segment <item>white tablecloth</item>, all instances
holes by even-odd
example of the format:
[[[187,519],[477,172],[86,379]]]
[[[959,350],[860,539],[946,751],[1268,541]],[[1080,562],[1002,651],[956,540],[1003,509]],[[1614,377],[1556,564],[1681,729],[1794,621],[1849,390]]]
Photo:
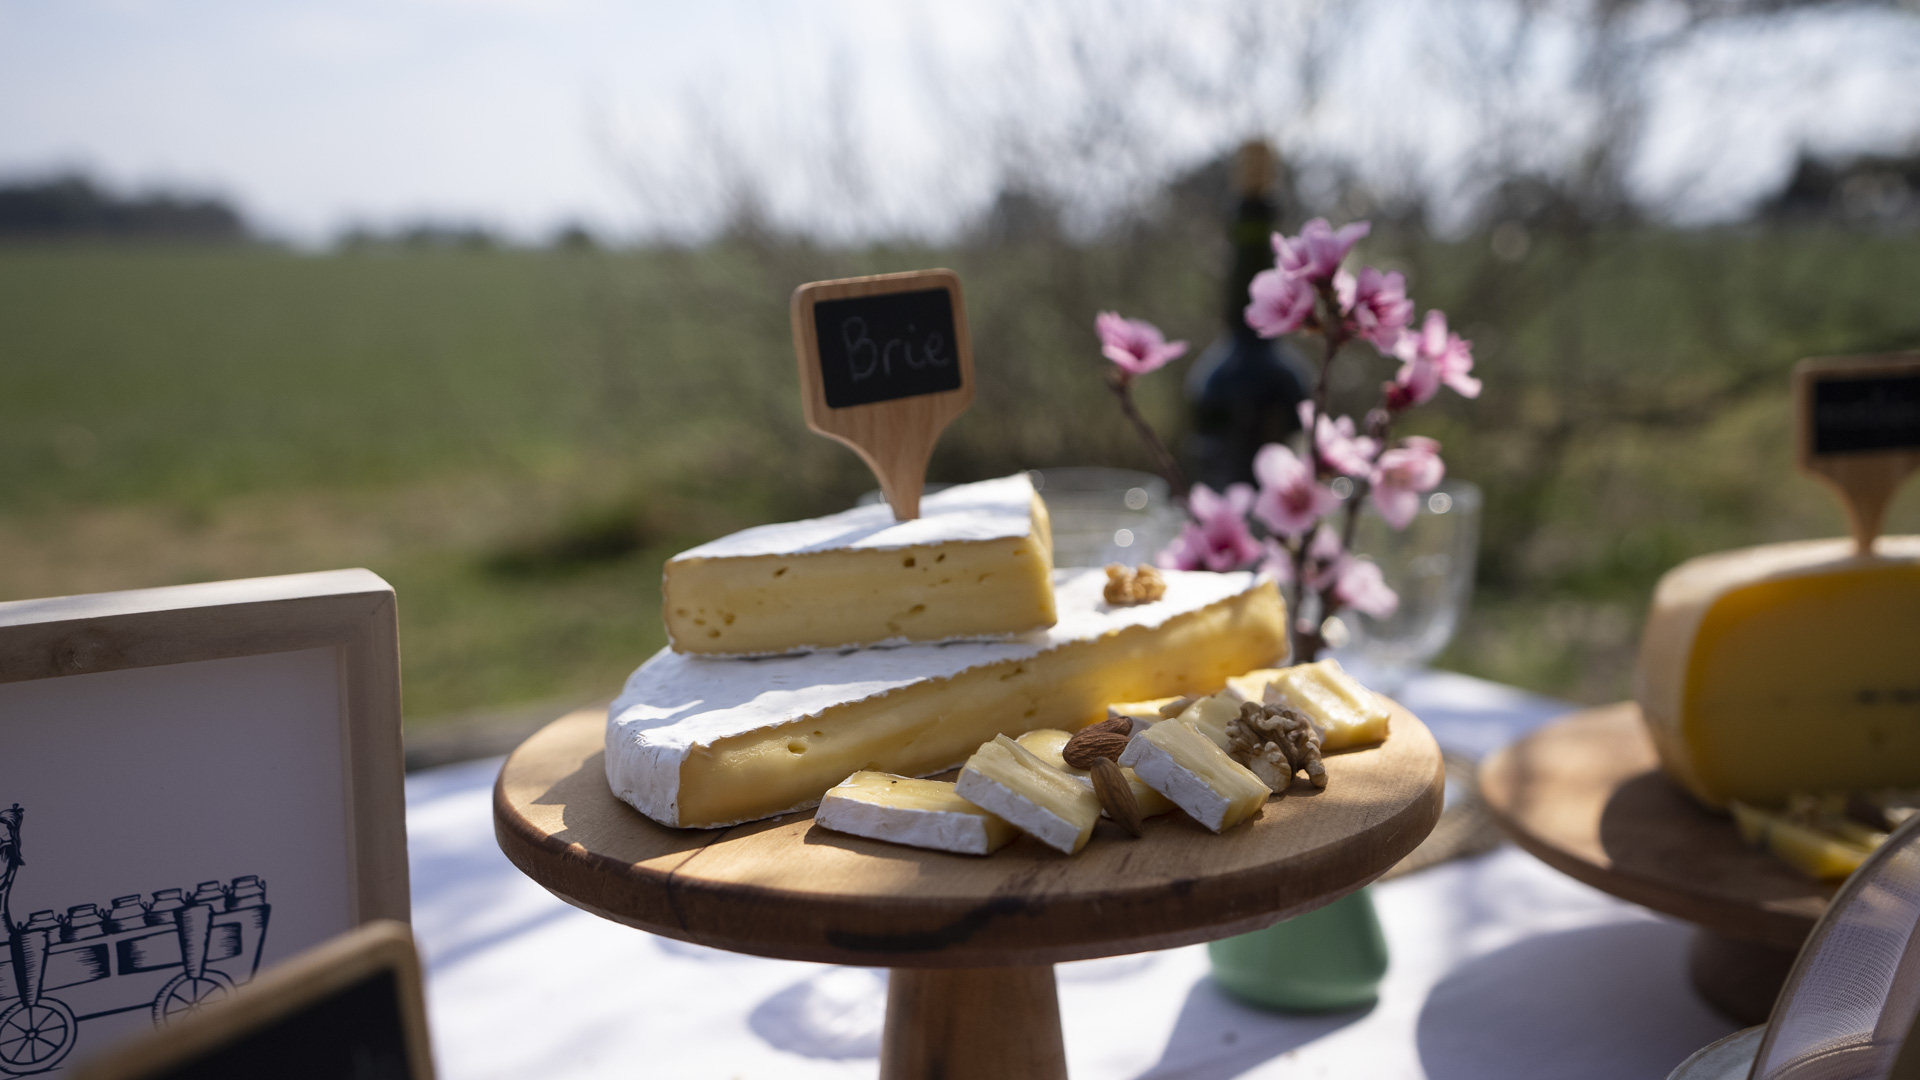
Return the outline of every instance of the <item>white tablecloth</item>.
[[[1368,1010],[1295,1018],[1242,1006],[1212,987],[1204,946],[1059,965],[1057,975],[1069,1069],[1076,1080],[1108,1078],[1351,1077],[1463,1080],[1662,1077],[1689,1053],[1737,1028],[1694,997],[1685,980],[1687,928],[1578,884],[1509,846],[1373,887],[1392,958],[1379,1002]],[[800,1080],[875,1076],[886,972],[761,959],[677,942],[606,922],[557,900],[506,863],[494,842],[489,799],[498,759],[415,773],[407,783],[415,929],[428,964],[428,1005],[438,1065],[446,1080],[630,1077]],[[1567,707],[1483,681],[1439,672],[1418,678],[1398,695],[1447,746],[1482,755]]]

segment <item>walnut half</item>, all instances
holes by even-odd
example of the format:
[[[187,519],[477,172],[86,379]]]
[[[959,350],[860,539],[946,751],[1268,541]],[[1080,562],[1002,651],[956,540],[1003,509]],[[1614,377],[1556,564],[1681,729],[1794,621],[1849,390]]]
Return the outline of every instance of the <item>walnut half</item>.
[[[1108,578],[1103,591],[1104,600],[1110,605],[1123,606],[1157,601],[1165,595],[1166,581],[1152,565],[1130,568],[1117,563],[1108,565],[1105,569]]]
[[[1327,774],[1321,758],[1319,733],[1305,715],[1285,705],[1245,702],[1239,715],[1228,722],[1227,731],[1229,755],[1253,772],[1275,793],[1284,793],[1290,786],[1296,774],[1304,771],[1316,790],[1327,787]]]

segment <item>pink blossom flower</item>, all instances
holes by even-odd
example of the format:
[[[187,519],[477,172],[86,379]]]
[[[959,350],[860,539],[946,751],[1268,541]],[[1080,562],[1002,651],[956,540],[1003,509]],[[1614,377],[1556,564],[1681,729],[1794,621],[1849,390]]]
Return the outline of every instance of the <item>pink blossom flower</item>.
[[[1420,329],[1401,337],[1393,353],[1404,362],[1389,392],[1389,407],[1397,410],[1424,403],[1432,398],[1444,383],[1466,398],[1478,397],[1482,383],[1470,374],[1473,364],[1470,343],[1449,331],[1444,313],[1436,309],[1428,312]]]
[[[1349,224],[1336,231],[1321,217],[1305,223],[1298,237],[1288,238],[1276,233],[1272,240],[1277,267],[1291,275],[1300,275],[1316,285],[1329,282],[1354,244],[1370,233],[1370,223],[1363,221]]]
[[[1347,316],[1350,331],[1371,343],[1383,353],[1390,353],[1400,341],[1413,316],[1413,303],[1406,297],[1404,276],[1397,272],[1383,273],[1372,267],[1364,267],[1353,281],[1351,290],[1341,297],[1342,312]]]
[[[1396,530],[1405,528],[1418,512],[1420,494],[1433,489],[1445,476],[1445,467],[1439,456],[1439,444],[1431,438],[1412,436],[1403,440],[1400,446],[1382,453],[1370,477],[1371,485],[1370,498],[1384,520]]]
[[[1286,447],[1276,442],[1262,447],[1255,456],[1253,469],[1260,486],[1252,514],[1275,533],[1290,536],[1304,535],[1319,519],[1338,507],[1340,500],[1331,490],[1315,482],[1314,469]]]
[[[1181,533],[1155,560],[1163,567],[1186,570],[1201,569],[1223,571],[1241,568],[1260,558],[1264,551],[1248,529],[1245,518],[1256,497],[1251,485],[1241,483],[1228,486],[1224,494],[1216,493],[1203,484],[1195,484],[1188,494],[1188,507],[1192,519],[1183,525]]]
[[[1257,569],[1258,573],[1272,579],[1283,589],[1293,585],[1294,567],[1291,553],[1276,539],[1270,537],[1261,542],[1264,556]]]
[[[1321,460],[1336,471],[1348,476],[1367,476],[1373,468],[1373,459],[1379,448],[1379,441],[1357,434],[1353,420],[1345,415],[1334,421],[1323,414],[1314,418],[1312,402],[1302,402],[1298,410],[1304,428],[1312,417],[1315,445]]]
[[[1349,608],[1378,619],[1391,618],[1400,603],[1397,594],[1385,583],[1381,570],[1375,562],[1344,555],[1338,565],[1330,599],[1335,609]]]
[[[1169,361],[1183,355],[1189,346],[1183,341],[1168,343],[1159,329],[1149,322],[1125,318],[1115,312],[1102,312],[1096,316],[1096,331],[1101,341],[1103,354],[1130,376],[1143,375],[1161,367]]]
[[[1243,311],[1247,325],[1262,337],[1271,338],[1299,330],[1313,310],[1315,291],[1305,278],[1277,269],[1263,271],[1255,276],[1250,286],[1250,302]]]

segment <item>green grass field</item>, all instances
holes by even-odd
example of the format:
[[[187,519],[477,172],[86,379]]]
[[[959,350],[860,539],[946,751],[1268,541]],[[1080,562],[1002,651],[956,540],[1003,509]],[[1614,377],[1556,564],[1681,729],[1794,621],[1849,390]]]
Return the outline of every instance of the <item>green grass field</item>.
[[[805,431],[799,416],[785,300],[796,283],[843,274],[950,264],[966,281],[981,380],[977,402],[941,442],[932,477],[969,480],[1035,465],[1145,463],[1100,386],[1091,315],[1114,306],[1203,344],[1214,333],[1216,253],[1171,231],[1108,244],[829,251],[735,239],[698,250],[603,253],[374,251],[314,256],[251,248],[0,247],[0,599],[362,565],[388,578],[400,592],[406,705],[410,723],[530,702],[572,702],[606,695],[661,640],[658,567],[671,552],[736,527],[841,508],[872,482],[850,453]],[[1451,472],[1488,488],[1481,595],[1445,665],[1593,701],[1623,695],[1647,593],[1660,571],[1693,552],[1841,529],[1831,498],[1790,470],[1785,369],[1800,355],[1920,346],[1920,244],[1837,234],[1638,233],[1541,243],[1518,265],[1491,259],[1483,244],[1378,239],[1369,256],[1408,270],[1418,299],[1445,305],[1476,342],[1487,395],[1448,403],[1420,425],[1446,443]],[[1178,439],[1177,370],[1143,386],[1146,409]],[[1920,528],[1920,492],[1908,491],[1894,511],[1895,527]],[[1391,369],[1380,363],[1343,391],[1356,397]]]

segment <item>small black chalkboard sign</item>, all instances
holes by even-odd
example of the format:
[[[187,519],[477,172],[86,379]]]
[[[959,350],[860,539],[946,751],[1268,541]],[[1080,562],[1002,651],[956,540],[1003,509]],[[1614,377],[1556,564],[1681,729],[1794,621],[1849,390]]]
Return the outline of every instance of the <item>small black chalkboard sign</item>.
[[[245,1080],[271,1077],[277,1080],[432,1080],[432,1065],[428,1051],[417,955],[404,924],[377,921],[294,957],[267,972],[223,1002],[211,1004],[151,1036],[122,1045],[78,1069],[74,1080]]]
[[[1802,469],[1832,486],[1843,500],[1858,555],[1870,555],[1892,497],[1910,473],[1920,468],[1920,353],[1807,359],[1794,367],[1797,458]]]
[[[1852,376],[1846,377],[1831,375],[1813,381],[1812,430],[1813,451],[1818,454],[1841,454],[1896,450],[1920,450],[1920,371],[1900,374]]]
[[[946,288],[928,289],[817,301],[813,308],[823,389],[828,407],[836,409],[960,389],[961,377],[951,296]]]
[[[940,432],[969,405],[974,395],[972,357],[964,301],[958,276],[948,269],[927,270],[807,283],[794,290],[791,315],[803,409],[809,428],[853,448],[873,471],[897,519],[916,518],[928,459]]]

